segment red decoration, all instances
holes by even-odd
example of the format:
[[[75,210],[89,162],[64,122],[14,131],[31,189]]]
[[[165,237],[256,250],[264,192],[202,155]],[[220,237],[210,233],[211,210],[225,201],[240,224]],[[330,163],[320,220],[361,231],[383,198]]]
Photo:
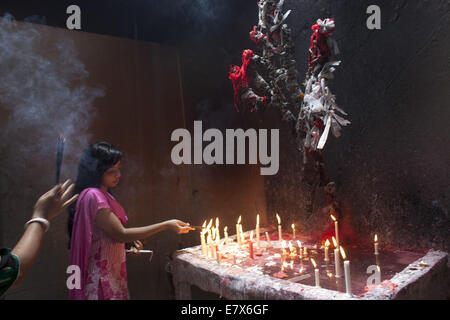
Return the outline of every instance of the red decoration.
[[[252,50],[248,49],[244,51],[242,57],[242,67],[236,66],[232,66],[230,69],[229,78],[232,82],[234,91],[234,103],[237,111],[239,112],[238,106],[240,103],[240,94],[241,90],[249,86],[249,80],[248,76],[247,71],[248,66],[254,53]]]
[[[326,32],[321,32],[320,29],[321,28],[319,24],[312,25],[313,35],[311,36],[311,40],[309,50],[309,66],[311,70],[317,63],[321,64],[325,59],[331,56],[331,51],[328,45],[327,41],[327,37],[334,32],[334,29]],[[334,21],[334,19],[329,19],[330,21]]]

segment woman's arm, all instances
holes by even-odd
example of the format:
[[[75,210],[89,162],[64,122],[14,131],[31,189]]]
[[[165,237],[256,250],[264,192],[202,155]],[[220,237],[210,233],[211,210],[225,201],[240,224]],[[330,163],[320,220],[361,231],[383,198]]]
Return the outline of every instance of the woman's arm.
[[[189,232],[190,230],[194,230],[188,224],[178,220],[171,220],[147,226],[134,228],[124,228],[120,221],[110,209],[99,209],[96,214],[95,223],[110,236],[110,237],[119,242],[124,243],[147,238],[155,234],[165,230],[171,230],[180,234]]]
[[[20,266],[19,275],[13,286],[16,287],[22,282],[38,255],[42,244],[45,232],[45,227],[40,223],[31,223],[27,228],[23,235],[12,251],[11,253],[17,256],[20,262]],[[71,198],[70,197],[74,189],[74,183],[73,185],[69,179],[64,184],[56,186],[39,198],[35,205],[32,218],[43,218],[50,221],[77,199],[79,195],[76,195]]]

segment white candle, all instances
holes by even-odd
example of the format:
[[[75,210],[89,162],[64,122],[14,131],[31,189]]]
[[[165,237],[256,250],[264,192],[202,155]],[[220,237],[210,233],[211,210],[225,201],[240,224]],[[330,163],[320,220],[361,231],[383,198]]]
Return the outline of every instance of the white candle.
[[[331,216],[331,217],[335,224],[335,236],[338,248],[340,246],[339,241],[338,223],[337,219],[332,215]]]
[[[236,225],[236,235],[237,241],[239,246],[241,246],[240,231],[240,226],[241,216],[240,216]]]
[[[244,244],[245,242],[245,233],[244,235],[242,224],[240,226],[241,237],[240,235],[241,241],[241,243]]]
[[[295,228],[295,224],[292,224],[291,228],[292,226],[292,236],[294,240],[296,237]]]
[[[278,222],[278,228],[279,240],[281,244],[282,238],[282,233],[281,220],[279,214],[278,216],[278,212],[276,215]]]
[[[375,251],[375,255],[378,255],[379,254],[379,250],[378,245],[379,247],[378,241],[378,237],[376,233],[374,240],[375,244],[374,242]]]
[[[216,254],[216,259],[218,264],[220,264],[220,259],[221,259],[220,255],[220,251],[218,250],[218,246],[215,246]]]
[[[300,259],[303,259],[303,255],[302,244],[298,239],[297,242],[299,249],[299,255]]]
[[[340,250],[343,260],[344,258],[344,269],[345,275],[346,293],[349,295],[351,295],[351,286],[350,267],[350,261],[348,260],[346,260],[346,255],[344,250],[341,246],[340,249]]]
[[[272,246],[269,234],[267,233],[269,232],[265,232],[266,237],[268,244],[269,248],[270,247]]]
[[[260,249],[260,228],[259,219],[259,215],[258,213],[257,218],[256,231],[256,235],[257,249]]]
[[[225,247],[228,247],[228,236],[227,227],[225,227],[224,230],[225,243]]]
[[[219,222],[219,218],[216,218],[216,243],[219,244],[220,242],[220,235]]]
[[[329,260],[329,247],[330,243],[328,239],[327,239],[325,243],[324,252],[325,252],[325,256],[324,261],[328,262]]]
[[[314,259],[312,258],[311,257],[311,261],[315,269],[315,285],[316,287],[320,287],[320,283],[319,268],[318,270],[317,265]]]
[[[212,257],[212,259],[216,259],[218,257],[216,257],[217,255],[216,250],[216,246],[212,240],[210,246],[211,247]]]
[[[337,247],[335,250],[334,248],[335,264],[335,276],[336,278],[340,278],[342,275],[341,267],[340,262],[339,250]]]
[[[203,229],[200,233],[201,241],[202,254],[205,255],[207,255],[207,252],[205,240],[205,233]]]

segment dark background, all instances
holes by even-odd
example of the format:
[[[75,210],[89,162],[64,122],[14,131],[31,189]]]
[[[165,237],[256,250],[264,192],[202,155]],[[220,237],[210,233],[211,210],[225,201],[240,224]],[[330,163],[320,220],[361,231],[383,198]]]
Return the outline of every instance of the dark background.
[[[448,103],[450,96],[450,2],[445,0],[413,1],[369,1],[337,0],[303,1],[286,0],[284,8],[293,10],[287,21],[295,36],[297,64],[301,81],[306,70],[310,28],[317,18],[335,17],[337,27],[335,33],[341,52],[342,63],[331,86],[339,104],[348,114],[352,124],[344,130],[341,139],[330,138],[325,149],[325,160],[328,174],[338,184],[338,196],[344,206],[344,225],[348,238],[370,241],[375,233],[379,234],[382,244],[427,249],[431,248],[448,250],[450,222],[449,214],[450,114]],[[280,167],[279,175],[264,178],[265,204],[268,220],[273,221],[275,212],[280,212],[287,225],[295,221],[303,233],[319,233],[329,226],[328,216],[321,209],[325,202],[319,192],[315,212],[311,218],[303,209],[305,189],[300,180],[301,158],[295,150],[289,130],[272,109],[263,115],[236,113],[233,106],[232,88],[227,77],[229,65],[240,63],[242,50],[255,47],[247,35],[257,20],[256,0],[232,0],[124,1],[1,1],[0,13],[10,12],[16,19],[65,28],[67,5],[78,4],[82,11],[82,31],[158,43],[179,55],[183,99],[186,112],[185,125],[191,129],[194,120],[203,120],[204,127],[227,128],[281,128]],[[236,169],[232,179],[227,168],[207,168],[203,166],[190,169],[193,182],[188,187],[194,209],[185,218],[201,223],[198,213],[203,208],[205,199],[227,202],[224,194],[214,188],[218,183],[225,189],[235,189],[237,182],[242,187],[247,168]],[[374,3],[381,7],[382,29],[373,31],[366,29],[366,7]],[[231,225],[239,209],[235,212],[224,220]],[[183,245],[197,244],[194,238],[185,238]]]

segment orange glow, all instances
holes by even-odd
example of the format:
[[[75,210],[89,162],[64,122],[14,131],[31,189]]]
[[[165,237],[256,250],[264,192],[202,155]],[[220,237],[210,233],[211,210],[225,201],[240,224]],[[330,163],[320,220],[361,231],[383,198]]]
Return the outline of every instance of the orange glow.
[[[345,260],[347,257],[345,252],[342,246],[340,248],[340,252],[343,259]]]
[[[279,215],[278,216],[278,212],[276,215],[278,222],[279,226],[281,223],[281,219]]]

